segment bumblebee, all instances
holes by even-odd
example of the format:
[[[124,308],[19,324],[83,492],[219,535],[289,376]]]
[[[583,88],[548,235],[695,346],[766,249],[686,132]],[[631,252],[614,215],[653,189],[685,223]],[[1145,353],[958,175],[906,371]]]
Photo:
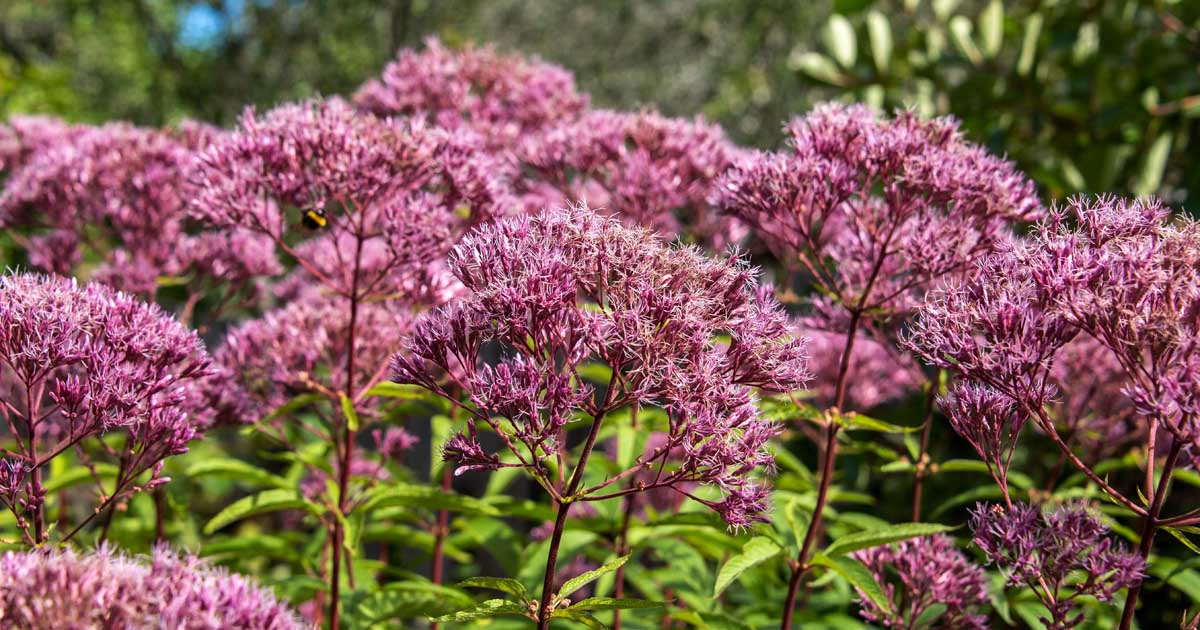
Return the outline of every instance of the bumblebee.
[[[302,223],[306,228],[314,230],[321,229],[327,226],[328,220],[323,209],[317,208],[306,210],[302,218]]]

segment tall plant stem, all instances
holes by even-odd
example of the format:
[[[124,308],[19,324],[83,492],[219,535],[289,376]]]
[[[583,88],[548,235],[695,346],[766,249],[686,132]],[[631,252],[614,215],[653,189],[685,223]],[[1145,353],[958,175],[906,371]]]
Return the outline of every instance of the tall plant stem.
[[[781,624],[781,630],[790,630],[797,596],[803,578],[809,568],[808,557],[822,523],[823,512],[827,503],[829,487],[835,470],[837,438],[841,425],[830,416],[826,429],[826,438],[823,455],[823,463],[819,480],[818,493],[811,520],[806,531],[800,551],[793,565],[783,612]],[[840,362],[835,394],[834,409],[835,413],[839,413],[845,401],[849,370],[853,347],[862,311],[856,308],[851,313],[844,347]]]
[[[622,517],[620,528],[615,546],[616,556],[621,557],[628,553],[628,531],[634,506],[634,494],[628,494],[623,498]],[[623,564],[616,569],[614,585],[614,597],[620,599],[624,597],[624,566]],[[638,414],[640,405],[636,402],[631,406],[630,419],[632,428],[636,430],[638,426]],[[613,621],[611,625],[611,630],[622,630],[621,609],[615,609],[613,613]],[[634,482],[630,481],[631,488]]]
[[[551,604],[559,549],[566,520],[576,492],[581,484],[585,468],[598,436],[604,414],[603,410],[595,416],[578,463],[570,480],[567,489],[562,495],[564,499],[559,504],[554,527],[550,540],[547,563],[543,583],[543,588],[538,609],[538,630],[548,630],[550,622]]]
[[[35,388],[30,384],[26,382],[26,407],[28,411],[28,454],[32,467],[30,474],[30,481],[32,493],[35,498],[33,520],[35,544],[42,545],[45,528],[45,515],[44,496],[41,483],[41,470],[37,463],[38,459],[37,450],[37,422],[40,412],[41,393],[40,389],[35,393]]]
[[[448,535],[449,511],[444,509],[438,511],[434,535],[434,543],[432,555],[431,582],[436,585],[441,585],[444,578],[444,552],[445,542]],[[447,465],[443,470],[441,486],[442,491],[446,493],[451,491],[452,474],[450,469]],[[438,630],[440,624],[435,621],[429,624],[430,630]]]
[[[356,329],[359,303],[358,286],[362,256],[363,240],[362,236],[356,236],[356,249],[354,267],[349,296],[350,304],[347,350],[345,396],[353,401],[356,349]],[[339,630],[339,611],[341,562],[345,531],[342,518],[336,518],[334,524],[332,559],[332,568],[330,578],[330,630]],[[349,418],[343,418],[342,447],[341,460],[338,472],[338,486],[337,509],[344,514],[347,503],[348,486],[351,470],[355,432],[351,427]]]
[[[927,453],[931,430],[934,406],[934,402],[939,380],[936,374],[927,385],[924,418],[917,459],[915,464],[912,516],[912,522],[919,522],[921,514],[924,482],[927,475]]]
[[[1141,531],[1141,538],[1138,549],[1138,553],[1144,560],[1148,558],[1153,543],[1153,539],[1160,524],[1159,518],[1165,499],[1172,474],[1182,447],[1182,442],[1176,438],[1173,442],[1164,464],[1160,479],[1154,494],[1149,512],[1144,519]],[[1139,579],[1136,584],[1130,587],[1125,603],[1119,630],[1130,630],[1143,581]],[[1146,464],[1153,470],[1154,462],[1151,458]]]

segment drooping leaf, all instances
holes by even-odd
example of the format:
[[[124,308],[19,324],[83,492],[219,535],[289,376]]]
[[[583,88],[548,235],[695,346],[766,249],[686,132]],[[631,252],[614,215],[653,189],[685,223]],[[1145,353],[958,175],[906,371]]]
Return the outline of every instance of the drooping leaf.
[[[718,574],[712,596],[717,597],[734,581],[747,570],[781,553],[781,547],[767,537],[759,536],[750,539],[743,547],[741,553],[733,556],[724,564]]]
[[[85,483],[90,483],[94,481],[93,472],[85,466],[74,466],[60,473],[52,475],[49,480],[43,482],[43,489],[48,493],[53,493]],[[115,478],[118,472],[117,467],[106,463],[97,463],[93,466],[96,476],[103,480]]]
[[[566,581],[562,586],[556,596],[556,599],[560,600],[569,596],[576,591],[591,583],[606,574],[615,571],[629,560],[632,554],[627,554],[611,561],[596,569],[586,572]]]
[[[190,477],[214,476],[231,480],[245,482],[261,486],[271,486],[284,489],[292,489],[295,485],[284,478],[266,471],[247,462],[230,458],[219,458],[215,459],[205,459],[195,463],[187,469],[185,474]]]
[[[885,74],[889,70],[893,49],[893,42],[891,28],[886,17],[877,10],[873,9],[866,14],[866,21],[871,47],[872,55],[877,71],[881,74]]]
[[[442,622],[457,622],[508,615],[528,616],[529,612],[527,608],[518,603],[503,599],[491,599],[483,602],[474,607],[437,617],[432,620]]]
[[[832,557],[818,552],[810,561],[811,565],[829,568],[840,575],[854,587],[858,589],[873,603],[883,611],[890,613],[892,606],[879,583],[869,569],[862,563],[852,558],[844,556]]]
[[[572,608],[558,608],[551,614],[551,618],[563,618],[578,622],[593,630],[605,630],[607,626],[594,617],[583,611]]]
[[[569,609],[576,610],[596,611],[609,610],[644,609],[661,608],[665,603],[656,601],[628,598],[591,597],[572,604]]]
[[[853,27],[846,17],[836,13],[830,16],[823,33],[825,45],[833,57],[844,68],[851,68],[855,64],[857,56],[857,41]]]
[[[204,534],[210,534],[234,522],[256,515],[289,509],[303,509],[318,515],[322,512],[322,507],[308,500],[296,490],[282,489],[269,489],[243,498],[228,506],[211,519],[203,528]]]
[[[346,421],[350,431],[358,431],[360,423],[358,414],[354,407],[353,401],[343,393],[339,391],[339,397],[342,413]]]
[[[409,384],[402,384],[388,381],[384,381],[375,385],[363,395],[367,397],[385,397],[390,398],[419,400],[425,398],[430,395],[426,390],[418,386]]]
[[[984,55],[988,58],[994,58],[1000,51],[1003,35],[1004,9],[1002,0],[992,0],[985,7],[981,13],[979,19],[980,44]]]
[[[473,577],[459,582],[457,586],[462,587],[483,588],[500,591],[516,597],[522,602],[528,602],[529,598],[525,587],[520,581],[509,578],[485,577]]]
[[[421,507],[433,510],[449,510],[457,512],[493,516],[501,515],[499,511],[488,503],[479,499],[427,486],[395,482],[379,485],[368,492],[363,509],[369,511],[385,507],[398,506]]]
[[[953,527],[939,524],[927,523],[904,523],[891,525],[883,528],[868,531],[858,532],[841,537],[834,541],[826,548],[825,553],[828,557],[833,557],[872,547],[917,537],[926,536],[951,530]]]

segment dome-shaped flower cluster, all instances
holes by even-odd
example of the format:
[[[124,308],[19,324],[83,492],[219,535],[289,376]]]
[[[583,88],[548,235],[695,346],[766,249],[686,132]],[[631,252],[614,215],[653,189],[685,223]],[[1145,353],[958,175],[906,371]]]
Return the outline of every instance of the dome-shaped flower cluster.
[[[200,381],[208,376],[209,359],[198,336],[157,308],[98,284],[80,286],[68,279],[26,273],[0,277],[0,389],[6,402],[4,415],[18,451],[8,453],[9,467],[28,473],[25,487],[9,493],[5,501],[34,543],[43,538],[41,472],[53,458],[103,434],[120,431],[125,436],[119,453],[120,467],[114,487],[99,489],[105,503],[167,480],[157,477],[164,458],[185,451],[187,443],[215,419],[204,396],[200,395]],[[104,448],[83,450],[87,457],[106,457]],[[153,471],[149,482],[139,480],[146,471]]]
[[[763,490],[747,474],[772,462],[764,444],[776,430],[757,414],[752,388],[788,391],[800,387],[807,378],[802,341],[793,337],[781,308],[754,281],[754,272],[736,260],[708,259],[692,249],[666,247],[643,229],[625,228],[615,219],[594,214],[586,206],[506,220],[472,231],[451,253],[449,265],[471,294],[419,321],[407,349],[395,358],[395,380],[423,386],[450,398],[443,377],[470,396],[467,430],[446,446],[447,457],[457,459],[463,469],[499,467],[499,459],[478,442],[475,424],[489,423],[524,467],[548,485],[553,483],[544,461],[565,447],[567,425],[582,413],[598,424],[609,411],[634,403],[662,408],[671,420],[667,441],[632,470],[649,463],[661,471],[654,481],[638,489],[697,482],[715,485],[727,495],[722,502],[707,501],[734,527],[747,526],[763,509]],[[597,361],[612,370],[609,383],[588,384],[579,376],[582,366]],[[556,487],[559,500],[587,500],[603,496],[607,483],[593,489]],[[495,347],[500,357],[493,363],[484,361],[486,347]]]
[[[170,628],[182,630],[223,630],[234,628],[261,630],[300,630],[310,628],[271,593],[243,577],[206,564],[195,558],[178,556],[163,548],[156,549],[150,559],[139,559],[116,553],[106,547],[87,555],[66,551],[39,550],[6,553],[0,557],[0,625],[15,628],[51,628],[71,630],[98,628]]]

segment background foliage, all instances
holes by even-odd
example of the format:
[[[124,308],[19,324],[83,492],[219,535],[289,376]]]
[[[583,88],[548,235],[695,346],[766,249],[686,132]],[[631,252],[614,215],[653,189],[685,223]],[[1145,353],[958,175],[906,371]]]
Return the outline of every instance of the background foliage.
[[[742,142],[767,147],[777,142],[779,121],[830,98],[855,99],[885,107],[912,106],[924,113],[955,114],[975,139],[1012,158],[1054,198],[1079,192],[1158,193],[1174,204],[1188,206],[1200,176],[1188,156],[1195,153],[1200,113],[1200,4],[1178,0],[1068,1],[877,0],[729,2],[714,0],[556,2],[549,0],[388,1],[270,0],[84,2],[80,0],[13,0],[0,6],[0,115],[22,112],[52,113],[83,121],[123,119],[157,125],[189,116],[229,124],[247,103],[262,106],[315,94],[345,94],[378,71],[398,47],[415,45],[435,33],[448,43],[491,42],[506,50],[539,55],[571,69],[598,106],[629,108],[652,104],[671,116],[701,112]]]

